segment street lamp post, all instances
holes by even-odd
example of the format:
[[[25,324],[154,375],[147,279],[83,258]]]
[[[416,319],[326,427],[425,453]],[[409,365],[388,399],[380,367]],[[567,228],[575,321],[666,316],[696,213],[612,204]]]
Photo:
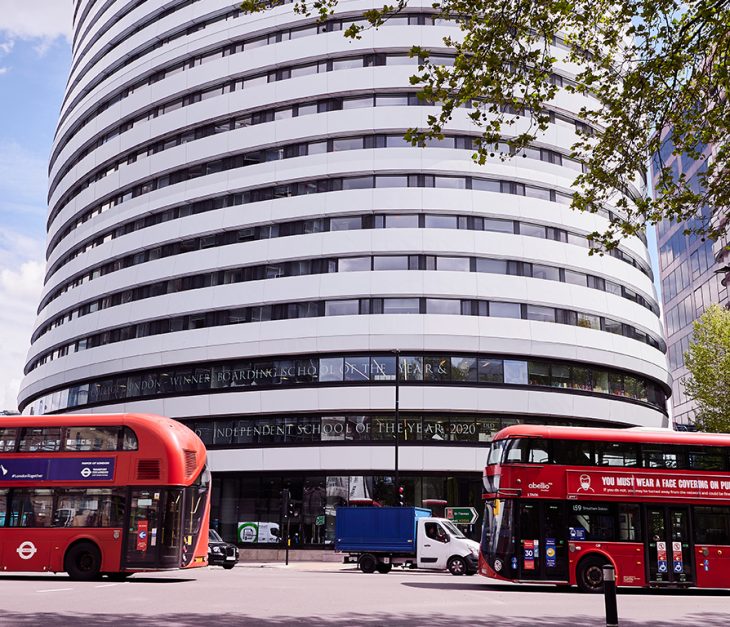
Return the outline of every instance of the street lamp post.
[[[400,498],[399,461],[399,396],[400,373],[399,364],[399,349],[393,351],[395,354],[395,402],[394,409],[395,431],[394,458],[394,467],[395,471],[394,490],[396,504],[400,505]]]

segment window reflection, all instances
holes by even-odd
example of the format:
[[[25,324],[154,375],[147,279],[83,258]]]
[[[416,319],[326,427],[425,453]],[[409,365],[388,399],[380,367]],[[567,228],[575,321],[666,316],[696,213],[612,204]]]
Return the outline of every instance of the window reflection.
[[[304,357],[295,359],[271,358],[199,365],[193,368],[183,366],[71,387],[65,395],[57,394],[57,405],[52,410],[49,402],[51,395],[36,400],[26,408],[26,413],[33,414],[65,409],[71,402],[87,405],[82,391],[89,385],[96,392],[88,396],[88,403],[97,402],[113,393],[119,399],[128,399],[186,392],[243,389],[254,386],[283,386],[343,383],[386,383],[395,379],[395,354],[360,354],[345,356]],[[402,383],[497,385],[525,385],[612,395],[635,401],[650,403],[661,408],[665,402],[664,393],[657,384],[620,372],[537,359],[525,360],[483,356],[421,355],[399,355],[399,378]],[[25,429],[20,438],[20,448],[29,452],[60,449],[62,436],[60,428]],[[74,433],[68,436],[71,447],[78,440],[80,447],[107,446],[101,433],[84,435],[79,429],[78,439]],[[13,434],[8,430],[5,446],[13,446]]]

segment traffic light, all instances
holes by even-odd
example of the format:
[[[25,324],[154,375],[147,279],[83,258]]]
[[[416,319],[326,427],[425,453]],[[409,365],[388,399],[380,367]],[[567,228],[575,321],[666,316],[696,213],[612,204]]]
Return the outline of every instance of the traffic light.
[[[293,509],[290,493],[289,489],[282,489],[282,515],[285,520],[290,517]]]
[[[403,486],[399,486],[398,490],[399,500],[399,506],[403,507],[404,503],[404,488]]]

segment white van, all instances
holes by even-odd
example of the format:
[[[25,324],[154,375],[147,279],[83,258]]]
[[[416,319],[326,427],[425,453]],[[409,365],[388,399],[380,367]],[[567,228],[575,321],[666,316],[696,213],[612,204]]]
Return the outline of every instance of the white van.
[[[238,522],[238,538],[240,543],[277,543],[281,541],[280,532],[280,528],[277,523],[265,522]]]

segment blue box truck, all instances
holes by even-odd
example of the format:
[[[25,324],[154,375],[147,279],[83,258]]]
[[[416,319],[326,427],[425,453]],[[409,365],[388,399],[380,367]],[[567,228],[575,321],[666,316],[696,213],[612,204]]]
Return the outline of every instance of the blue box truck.
[[[335,550],[347,554],[344,559],[345,563],[356,563],[363,573],[388,573],[394,565],[434,570],[448,570],[454,575],[472,575],[477,572],[479,544],[468,539],[447,519],[431,517],[431,510],[415,507],[341,507],[336,509]]]

